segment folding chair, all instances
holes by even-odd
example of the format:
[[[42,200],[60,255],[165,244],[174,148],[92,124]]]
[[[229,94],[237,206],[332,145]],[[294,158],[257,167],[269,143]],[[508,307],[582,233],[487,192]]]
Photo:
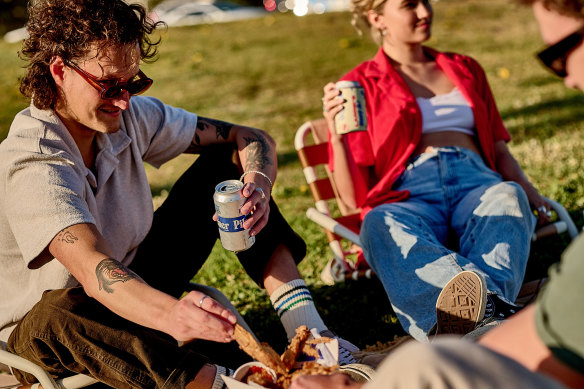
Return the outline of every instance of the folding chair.
[[[89,386],[98,382],[96,379],[87,375],[77,374],[64,378],[55,380],[44,370],[38,365],[8,351],[6,343],[0,341],[0,373],[4,372],[9,374],[0,374],[0,389],[75,389]],[[232,310],[236,316],[239,324],[253,334],[253,332],[243,318],[223,293],[216,289],[211,287],[191,282],[188,286],[186,290],[198,290],[208,295],[226,307]],[[37,379],[38,383],[27,385],[20,384],[11,374],[12,369],[20,370],[31,374]]]
[[[39,366],[25,359],[6,350],[6,342],[0,342],[0,364],[4,364],[9,370],[5,372],[10,373],[12,369],[17,369],[31,374],[35,376],[38,382],[30,385],[21,385],[11,376],[2,375],[1,377],[6,377],[0,383],[3,382],[8,386],[0,386],[0,388],[29,389],[73,389],[86,387],[97,382],[94,378],[86,375],[80,374],[73,375],[62,379],[55,380],[45,371]]]
[[[357,279],[363,277],[371,278],[373,274],[370,269],[362,269],[365,265],[361,259],[356,261],[351,256],[354,252],[354,247],[348,248],[351,244],[360,247],[359,232],[360,227],[359,210],[347,207],[340,198],[332,175],[328,168],[328,131],[326,121],[322,118],[306,122],[299,127],[295,136],[295,147],[302,165],[304,174],[315,202],[315,207],[310,207],[306,212],[307,217],[323,228],[326,234],[333,257],[327,264],[322,272],[321,277],[325,283],[332,284],[350,279]],[[558,220],[539,229],[532,235],[532,242],[544,237],[567,232],[572,240],[578,235],[578,229],[564,207],[551,199],[547,200],[556,214]],[[526,289],[533,289],[533,284],[526,285]],[[541,286],[541,280],[538,280],[537,292]]]

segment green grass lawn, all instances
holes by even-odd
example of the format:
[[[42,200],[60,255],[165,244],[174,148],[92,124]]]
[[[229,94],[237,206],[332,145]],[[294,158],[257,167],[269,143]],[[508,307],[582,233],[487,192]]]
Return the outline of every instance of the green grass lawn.
[[[367,35],[359,37],[351,26],[349,13],[330,13],[299,18],[289,14],[272,14],[263,19],[234,23],[169,29],[162,33],[159,61],[142,66],[144,71],[156,81],[147,94],[205,116],[262,128],[270,132],[278,143],[279,175],[273,194],[287,220],[308,244],[308,255],[299,267],[311,288],[321,313],[331,328],[360,346],[388,341],[401,331],[377,281],[362,281],[331,287],[324,285],[318,275],[330,255],[323,232],[305,217],[304,212],[312,204],[293,145],[295,131],[304,121],[321,116],[321,88],[329,81],[334,81],[358,63],[373,56],[376,48]],[[439,0],[435,4],[434,36],[428,45],[444,51],[458,51],[475,57],[485,68],[504,120],[513,137],[510,147],[527,174],[543,194],[561,202],[581,227],[584,204],[584,179],[581,174],[584,146],[584,98],[579,92],[566,89],[560,80],[547,73],[536,62],[534,54],[542,45],[531,11],[502,0]],[[216,246],[211,259],[195,277],[196,281],[219,287],[233,301],[262,340],[267,340],[281,348],[286,340],[266,296],[245,274],[233,255]],[[28,104],[18,95],[17,78],[23,73],[22,64],[16,57],[19,45],[0,43],[0,61],[3,71],[0,76],[0,139],[4,138],[14,114]],[[175,180],[193,159],[185,157],[167,164],[158,170],[147,168],[156,205],[162,202]],[[541,275],[550,263],[557,260],[566,243],[566,238],[554,238],[534,245],[529,276]]]

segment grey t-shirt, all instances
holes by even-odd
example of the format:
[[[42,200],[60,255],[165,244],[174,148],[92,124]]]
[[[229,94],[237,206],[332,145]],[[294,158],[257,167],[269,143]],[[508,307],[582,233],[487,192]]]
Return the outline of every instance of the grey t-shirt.
[[[541,339],[557,358],[576,371],[584,373],[584,244],[584,233],[575,239],[562,255],[561,262],[552,266],[549,272],[550,279],[547,285],[538,298],[535,320],[537,332]]]
[[[47,246],[63,228],[82,223],[94,224],[105,238],[116,259],[127,265],[132,261],[136,249],[150,229],[153,215],[152,197],[144,166],[144,161],[156,167],[184,152],[193,138],[198,115],[166,105],[155,98],[136,96],[130,100],[130,108],[123,113],[120,130],[111,134],[97,133],[96,177],[84,164],[80,153],[72,137],[54,112],[30,107],[17,114],[11,126],[8,136],[0,145],[0,270],[0,340],[6,341],[15,324],[40,300],[43,291],[74,286],[79,284],[65,268],[48,253]]]

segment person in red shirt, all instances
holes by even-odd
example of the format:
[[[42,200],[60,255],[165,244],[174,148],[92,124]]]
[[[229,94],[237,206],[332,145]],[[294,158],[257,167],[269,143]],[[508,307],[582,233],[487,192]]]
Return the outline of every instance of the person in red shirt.
[[[548,221],[549,205],[529,181],[507,147],[510,138],[499,113],[485,73],[476,60],[464,55],[438,51],[423,45],[431,36],[433,9],[428,1],[376,0],[352,0],[353,24],[366,26],[380,47],[374,58],[360,64],[343,76],[341,80],[356,81],[365,89],[367,130],[338,135],[335,130],[334,117],[342,110],[344,101],[335,83],[324,86],[323,108],[330,132],[329,166],[339,187],[341,199],[349,208],[360,210],[362,219],[361,238],[365,258],[381,280],[402,326],[416,339],[424,340],[435,325],[435,334],[468,332],[496,317],[505,318],[520,309],[513,304],[522,283],[536,221],[531,208],[537,210],[540,223]],[[450,301],[470,301],[470,315],[464,320],[459,319],[468,308]],[[464,299],[454,299],[452,294],[462,292]]]
[[[560,262],[551,268],[549,282],[535,302],[481,338],[478,343],[451,337],[441,337],[430,343],[409,342],[389,354],[382,364],[378,366],[372,380],[367,383],[356,382],[343,374],[304,376],[299,377],[292,382],[290,389],[325,389],[431,388],[546,388],[584,388],[584,337],[581,327],[583,311],[581,302],[584,268],[582,257],[584,250],[584,234],[580,234],[563,254]],[[542,63],[558,76],[562,77],[566,86],[584,91],[584,0],[516,0],[516,2],[531,5],[543,39],[548,46],[538,54]]]

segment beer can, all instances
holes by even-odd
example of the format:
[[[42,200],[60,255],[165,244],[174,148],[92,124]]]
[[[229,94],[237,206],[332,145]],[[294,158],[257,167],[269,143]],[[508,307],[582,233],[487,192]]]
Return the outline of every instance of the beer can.
[[[246,199],[239,193],[243,186],[242,182],[238,180],[229,180],[219,183],[215,188],[215,192],[213,197],[218,220],[217,222],[219,230],[220,239],[223,247],[228,250],[238,252],[246,250],[254,244],[255,240],[255,236],[250,236],[249,231],[243,227],[246,216],[241,214],[240,209]]]
[[[344,109],[339,112],[335,117],[335,129],[338,135],[356,131],[365,131],[367,128],[367,122],[364,90],[357,81],[338,81],[336,85],[345,101],[343,105]]]

